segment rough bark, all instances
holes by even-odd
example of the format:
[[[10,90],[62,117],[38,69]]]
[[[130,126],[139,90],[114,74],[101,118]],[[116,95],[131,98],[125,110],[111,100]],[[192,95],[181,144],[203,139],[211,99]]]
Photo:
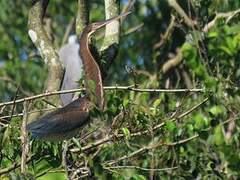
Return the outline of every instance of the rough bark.
[[[53,45],[49,39],[45,30],[43,26],[42,21],[43,15],[46,8],[43,5],[44,0],[40,1],[36,1],[31,8],[29,12],[29,16],[28,25],[29,29],[28,33],[32,41],[39,51],[43,60],[44,60],[48,70],[48,74],[47,79],[45,85],[45,92],[50,92],[55,91],[60,89],[62,79],[64,70],[62,65],[56,52]],[[60,104],[59,97],[57,96],[50,100],[55,104]]]

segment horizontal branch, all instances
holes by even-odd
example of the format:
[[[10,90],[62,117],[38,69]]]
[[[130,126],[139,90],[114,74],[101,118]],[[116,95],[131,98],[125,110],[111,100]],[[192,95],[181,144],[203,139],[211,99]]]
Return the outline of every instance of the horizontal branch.
[[[59,107],[52,107],[54,108],[49,108],[38,110],[28,111],[27,114],[30,115],[28,114],[38,113],[50,111],[57,109]],[[24,113],[17,113],[17,114],[2,116],[0,116],[0,120],[1,120],[7,119],[10,118],[10,119],[14,117],[19,117],[24,115]],[[5,125],[7,124],[1,124],[1,121],[0,121],[0,125],[6,126]],[[6,121],[6,123],[9,123],[9,121]]]
[[[174,146],[185,143],[194,139],[200,136],[198,135],[200,134],[195,134],[195,135],[185,139],[177,141],[178,142],[168,143],[165,145],[169,146]]]
[[[113,169],[134,169],[146,171],[167,171],[176,169],[179,167],[165,168],[158,169],[154,168],[155,169],[151,168],[145,168],[137,166],[110,166],[112,167],[108,167],[106,168]]]
[[[104,90],[115,90],[120,91],[122,90],[140,92],[159,93],[170,93],[195,92],[205,92],[205,90],[200,88],[201,89],[195,88],[197,89],[158,89],[140,88],[135,88],[132,86],[108,86],[104,87]],[[16,103],[23,103],[24,101],[28,101],[54,95],[64,94],[76,92],[85,91],[85,88],[81,88],[79,89],[75,89],[58,91],[48,92],[36,95],[23,98],[12,101],[0,103],[0,107],[6,106],[8,105],[12,105]]]

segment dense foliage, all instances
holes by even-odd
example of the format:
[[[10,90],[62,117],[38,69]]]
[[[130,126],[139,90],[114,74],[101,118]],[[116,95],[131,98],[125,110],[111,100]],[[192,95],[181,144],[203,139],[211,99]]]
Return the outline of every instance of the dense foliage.
[[[163,92],[138,92],[122,90],[105,91],[106,108],[103,112],[93,111],[92,116],[94,121],[81,132],[80,138],[74,138],[70,140],[66,158],[69,166],[69,171],[76,172],[80,169],[76,177],[85,175],[98,177],[102,179],[110,178],[121,179],[157,179],[161,178],[180,179],[188,178],[215,179],[237,179],[240,175],[240,124],[239,120],[240,110],[240,61],[239,57],[240,47],[240,31],[239,14],[236,10],[240,7],[240,2],[232,0],[193,0],[179,1],[180,5],[188,16],[194,20],[195,26],[189,27],[182,18],[166,0],[142,0],[135,2],[132,12],[123,23],[119,53],[110,70],[104,85],[133,85],[138,88],[178,89],[183,88],[201,88],[200,92],[180,92],[175,93]],[[2,102],[38,94],[43,92],[46,75],[46,69],[42,60],[27,34],[27,27],[28,11],[31,5],[28,1],[1,1],[0,22],[0,98]],[[35,140],[31,144],[26,177],[39,177],[39,179],[66,179],[66,173],[62,163],[62,142],[53,143]],[[21,143],[19,138],[22,116],[13,116],[9,118],[0,118],[0,178],[21,176],[19,166],[21,159]],[[51,0],[48,8],[47,15],[51,20],[53,39],[56,48],[60,47],[66,28],[77,10],[77,1]],[[90,1],[90,20],[94,21],[104,19],[104,5],[98,1]],[[22,112],[23,108],[22,104],[17,104],[14,110],[10,105],[0,110],[1,116],[13,115]],[[217,19],[208,31],[204,31],[204,27],[216,17],[220,12],[224,13],[236,11],[226,17]],[[164,65],[180,56],[180,61],[165,72],[163,69]],[[95,147],[87,147],[92,143],[98,142],[111,136],[111,141],[103,142]],[[163,38],[173,18],[174,24],[167,37]],[[41,99],[37,99],[34,104],[37,108],[41,108]],[[122,7],[128,3],[124,0],[120,2]],[[138,26],[137,30],[130,32]]]

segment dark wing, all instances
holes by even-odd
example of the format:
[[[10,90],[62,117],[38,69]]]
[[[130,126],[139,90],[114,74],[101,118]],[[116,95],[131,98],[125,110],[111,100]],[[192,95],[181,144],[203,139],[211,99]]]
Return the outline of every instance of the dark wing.
[[[72,135],[73,132],[83,126],[89,119],[89,113],[85,106],[87,106],[86,101],[89,101],[85,99],[79,99],[74,101],[68,105],[62,108],[52,112],[44,116],[43,116],[37,120],[28,124],[27,126],[27,130],[31,132],[33,137],[34,138],[55,139],[63,139],[72,137],[75,134]]]

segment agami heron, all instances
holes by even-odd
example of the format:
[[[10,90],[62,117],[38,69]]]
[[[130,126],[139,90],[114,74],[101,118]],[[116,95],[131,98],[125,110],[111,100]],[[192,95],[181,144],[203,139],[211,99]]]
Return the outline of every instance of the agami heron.
[[[35,121],[28,124],[26,129],[31,132],[33,138],[40,138],[48,140],[62,140],[70,138],[74,136],[78,131],[81,127],[89,121],[89,112],[95,104],[98,108],[102,109],[104,104],[103,93],[102,80],[101,73],[99,67],[92,54],[89,47],[91,35],[97,30],[102,27],[111,22],[129,14],[130,13],[125,13],[118,16],[112,18],[105,21],[100,22],[96,22],[88,25],[84,28],[80,38],[80,55],[82,59],[83,64],[86,93],[86,96],[80,98],[61,108],[41,117]]]

